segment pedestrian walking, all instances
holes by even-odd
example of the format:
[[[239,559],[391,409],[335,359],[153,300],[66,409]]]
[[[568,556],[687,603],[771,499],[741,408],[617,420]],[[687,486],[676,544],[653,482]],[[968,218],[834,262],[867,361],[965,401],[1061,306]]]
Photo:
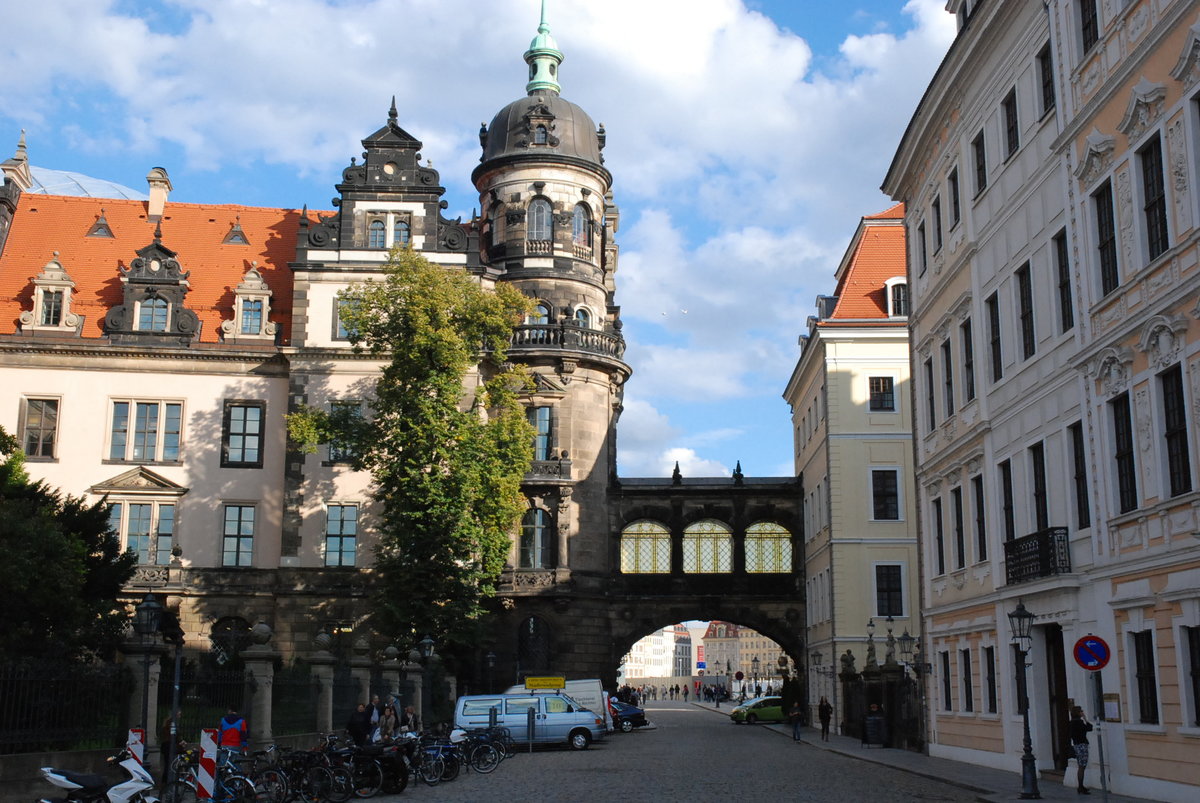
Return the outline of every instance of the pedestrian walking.
[[[821,724],[821,737],[823,741],[829,741],[830,723],[832,715],[832,707],[827,698],[822,696],[819,703],[818,710],[818,717]]]
[[[361,747],[368,743],[372,730],[371,715],[366,704],[360,702],[348,719],[345,728],[346,733],[357,746]]]
[[[1077,793],[1086,795],[1091,793],[1084,785],[1084,776],[1089,757],[1089,742],[1087,734],[1093,730],[1093,725],[1085,719],[1083,709],[1079,706],[1075,706],[1071,712],[1071,719],[1068,726],[1068,733],[1074,752],[1077,764]]]

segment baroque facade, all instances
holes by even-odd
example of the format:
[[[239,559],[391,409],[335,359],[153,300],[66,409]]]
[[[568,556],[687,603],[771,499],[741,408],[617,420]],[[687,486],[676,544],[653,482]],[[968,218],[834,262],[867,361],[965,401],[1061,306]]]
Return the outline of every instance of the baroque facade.
[[[884,183],[884,191],[906,204],[916,427],[916,484],[922,554],[925,653],[929,656],[930,752],[1014,770],[1023,746],[1017,679],[1026,669],[1033,750],[1041,770],[1066,770],[1070,754],[1066,729],[1069,706],[1080,703],[1103,733],[1111,790],[1159,800],[1193,800],[1200,782],[1195,752],[1200,726],[1200,505],[1197,484],[1200,383],[1200,222],[1195,177],[1200,167],[1200,3],[1174,0],[1052,0],[1043,4],[957,1],[960,32],[914,115]],[[1033,614],[1032,650],[1019,667],[1007,616],[1020,603]],[[1108,663],[1094,672],[1077,660],[1076,644],[1091,635],[1109,644]],[[1093,759],[1087,784],[1100,785]]]
[[[342,171],[332,211],[176,203],[166,169],[150,170],[148,200],[38,193],[23,142],[4,168],[0,220],[0,423],[19,436],[32,474],[67,492],[110,500],[113,526],[140,561],[128,598],[155,590],[179,616],[190,649],[206,649],[214,635],[265,621],[276,633],[271,646],[286,658],[312,653],[320,633],[351,636],[363,652],[383,650],[390,636],[366,631],[376,515],[369,475],[351,470],[345,448],[335,442],[308,456],[288,447],[284,415],[299,406],[344,407],[367,416],[380,361],[354,352],[339,316],[340,290],[378,275],[393,246],[407,246],[449,270],[465,270],[487,288],[506,281],[536,300],[535,311],[515,332],[509,357],[529,367],[536,384],[525,400],[536,435],[534,459],[522,485],[529,502],[500,582],[501,605],[474,660],[477,683],[484,653],[494,653],[497,679],[552,672],[613,682],[620,658],[640,636],[690,618],[742,617],[800,657],[803,637],[799,495],[795,478],[721,478],[621,479],[616,473],[616,424],[629,371],[616,293],[618,211],[602,153],[607,132],[559,92],[560,52],[544,19],[525,57],[530,72],[525,95],[503,107],[479,133],[482,157],[472,174],[482,213],[469,221],[445,219],[439,175],[421,157],[422,144],[400,126],[394,102],[384,125],[362,141],[363,151]]]

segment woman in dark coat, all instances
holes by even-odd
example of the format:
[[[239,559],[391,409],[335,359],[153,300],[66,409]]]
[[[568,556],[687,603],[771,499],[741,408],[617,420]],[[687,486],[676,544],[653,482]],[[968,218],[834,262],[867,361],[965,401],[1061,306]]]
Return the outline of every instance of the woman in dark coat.
[[[348,736],[359,746],[367,745],[372,729],[371,716],[366,704],[360,703],[354,712],[350,715],[345,728]]]

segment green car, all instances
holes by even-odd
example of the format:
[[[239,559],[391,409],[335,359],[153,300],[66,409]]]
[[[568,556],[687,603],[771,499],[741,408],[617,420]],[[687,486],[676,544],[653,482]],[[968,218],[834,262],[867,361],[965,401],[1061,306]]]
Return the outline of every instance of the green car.
[[[778,696],[767,696],[748,700],[734,708],[730,715],[734,723],[743,723],[754,724],[761,721],[781,722],[786,718],[782,708],[782,698]]]

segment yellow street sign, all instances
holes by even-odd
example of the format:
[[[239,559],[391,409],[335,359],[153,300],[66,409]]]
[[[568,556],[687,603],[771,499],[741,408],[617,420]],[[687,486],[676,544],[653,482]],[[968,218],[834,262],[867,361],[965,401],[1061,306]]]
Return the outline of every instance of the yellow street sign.
[[[529,690],[546,689],[565,689],[565,677],[527,677],[525,683],[525,688]]]

